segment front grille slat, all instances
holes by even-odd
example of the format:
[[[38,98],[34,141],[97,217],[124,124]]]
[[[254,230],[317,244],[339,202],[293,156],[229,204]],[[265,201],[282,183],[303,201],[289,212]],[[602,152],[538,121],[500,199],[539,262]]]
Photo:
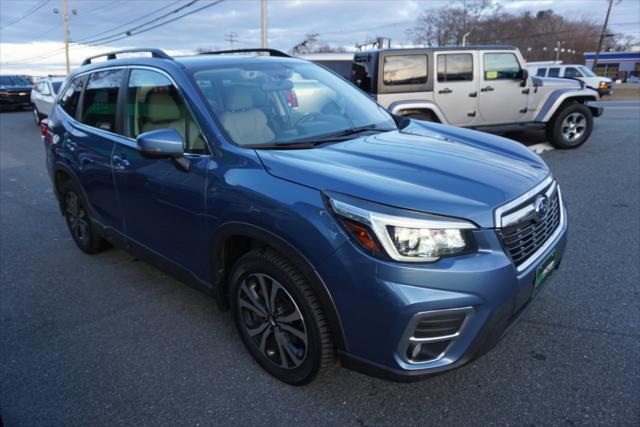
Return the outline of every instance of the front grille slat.
[[[549,200],[549,211],[543,219],[537,221],[530,218],[523,218],[521,222],[517,222],[497,231],[505,248],[515,265],[518,266],[523,263],[541,247],[554,233],[560,223],[560,204],[559,193],[557,189],[551,193]],[[503,218],[507,215],[534,203],[535,199],[539,196],[545,194],[554,183],[551,184],[527,201],[508,212],[503,213]]]

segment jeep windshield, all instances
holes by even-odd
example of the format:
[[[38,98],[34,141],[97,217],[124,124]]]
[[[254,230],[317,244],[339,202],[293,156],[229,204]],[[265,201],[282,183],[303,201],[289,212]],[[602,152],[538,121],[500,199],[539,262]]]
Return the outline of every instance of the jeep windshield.
[[[197,70],[194,77],[212,112],[234,143],[243,147],[261,148],[308,147],[323,143],[343,141],[364,133],[393,130],[397,127],[392,116],[375,102],[341,78],[321,67],[311,63],[287,60],[277,61],[250,60],[231,65],[213,66]]]

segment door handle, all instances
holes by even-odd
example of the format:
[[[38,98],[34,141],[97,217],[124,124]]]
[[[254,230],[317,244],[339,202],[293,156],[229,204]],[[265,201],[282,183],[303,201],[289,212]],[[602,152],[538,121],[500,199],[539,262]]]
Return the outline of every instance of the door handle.
[[[476,96],[477,98],[477,91],[475,92],[471,92],[469,93],[469,97],[475,98]]]
[[[445,88],[441,90],[437,93],[442,94],[447,94],[452,93],[452,89],[451,91],[449,88]]]
[[[114,169],[121,170],[123,170],[130,165],[129,161],[123,156],[121,157],[117,155],[112,156],[113,165]]]
[[[490,86],[485,86],[487,87],[481,88],[481,92],[490,92],[494,90],[494,88]]]

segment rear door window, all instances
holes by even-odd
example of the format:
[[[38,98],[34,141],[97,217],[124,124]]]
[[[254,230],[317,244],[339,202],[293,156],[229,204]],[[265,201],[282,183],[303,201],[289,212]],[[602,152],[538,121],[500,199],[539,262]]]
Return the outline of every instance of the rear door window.
[[[521,67],[514,53],[486,53],[484,56],[484,76],[485,80],[513,80],[522,78],[520,73]]]
[[[87,125],[100,129],[112,132],[116,132],[116,114],[117,108],[118,92],[124,76],[124,70],[119,69],[117,70],[108,70],[95,72],[90,75],[85,91],[84,95],[82,117],[81,122]]]
[[[473,80],[473,58],[471,54],[465,54],[442,54],[438,55],[437,64],[438,69],[437,74],[438,82],[471,81]]]
[[[395,55],[384,57],[383,74],[383,83],[388,86],[393,85],[406,85],[425,84],[427,81],[427,55]]]
[[[66,88],[64,92],[60,98],[59,104],[64,111],[71,116],[75,118],[82,89],[84,82],[84,76],[74,78],[71,82]]]
[[[549,68],[548,77],[559,77],[560,69],[559,67],[551,67],[553,68]]]

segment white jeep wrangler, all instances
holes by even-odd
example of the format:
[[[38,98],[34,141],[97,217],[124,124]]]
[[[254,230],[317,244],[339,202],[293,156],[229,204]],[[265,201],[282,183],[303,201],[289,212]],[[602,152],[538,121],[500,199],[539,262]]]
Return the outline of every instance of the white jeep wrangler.
[[[341,61],[334,57],[324,61],[321,54],[309,58],[340,73],[373,97],[392,113],[422,120],[427,120],[490,131],[502,131],[545,126],[548,140],[557,148],[576,148],[585,142],[592,131],[593,118],[602,115],[602,108],[587,104],[600,98],[598,93],[576,80],[537,77],[528,75],[526,64],[517,48],[508,46],[480,46],[476,47],[453,47],[373,50],[344,55]],[[344,61],[352,61],[349,76],[344,71]]]

